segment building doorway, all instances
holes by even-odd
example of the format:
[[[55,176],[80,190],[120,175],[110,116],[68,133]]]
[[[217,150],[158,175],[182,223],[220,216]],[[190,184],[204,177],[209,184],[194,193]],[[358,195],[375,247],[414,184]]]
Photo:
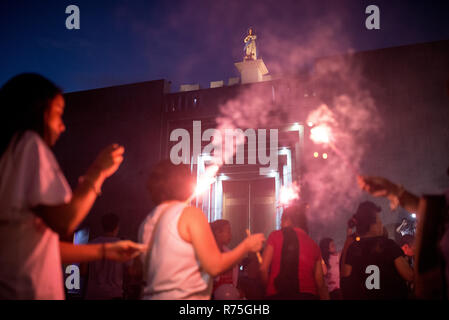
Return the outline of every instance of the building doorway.
[[[223,205],[222,218],[230,221],[232,232],[232,239],[229,247],[233,248],[246,237],[246,229],[249,229],[251,233],[264,233],[267,238],[269,233],[276,229],[276,220],[277,216],[276,203],[276,185],[275,178],[267,178],[260,179],[235,181],[236,180],[223,181]]]

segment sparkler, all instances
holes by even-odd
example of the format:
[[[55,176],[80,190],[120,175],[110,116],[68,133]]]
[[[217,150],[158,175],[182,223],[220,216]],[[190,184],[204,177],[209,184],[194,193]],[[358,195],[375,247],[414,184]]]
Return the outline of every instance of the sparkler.
[[[287,206],[294,200],[298,199],[299,197],[299,187],[295,184],[297,183],[294,183],[289,186],[282,186],[280,190],[280,199],[279,199],[282,206]]]
[[[260,252],[256,252],[257,257],[259,264],[262,264],[262,258]],[[246,229],[246,233],[248,237],[251,235],[250,230],[248,229]]]
[[[310,138],[316,143],[318,143],[329,144],[333,138],[331,134],[331,131],[329,127],[325,125],[320,125],[312,128]]]
[[[188,203],[194,198],[200,195],[209,189],[210,185],[215,182],[215,176],[219,169],[219,165],[212,165],[208,167],[207,167],[204,173],[201,177],[199,177],[196,187],[193,193],[186,202]]]

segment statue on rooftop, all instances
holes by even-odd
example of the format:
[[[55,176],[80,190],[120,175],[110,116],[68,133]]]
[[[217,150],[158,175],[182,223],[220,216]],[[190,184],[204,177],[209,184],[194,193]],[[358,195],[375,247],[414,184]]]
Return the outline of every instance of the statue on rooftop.
[[[245,45],[244,46],[244,53],[245,53],[244,57],[244,61],[251,60],[257,60],[256,43],[255,41],[257,37],[254,32],[254,28],[249,28],[248,33],[244,40]]]

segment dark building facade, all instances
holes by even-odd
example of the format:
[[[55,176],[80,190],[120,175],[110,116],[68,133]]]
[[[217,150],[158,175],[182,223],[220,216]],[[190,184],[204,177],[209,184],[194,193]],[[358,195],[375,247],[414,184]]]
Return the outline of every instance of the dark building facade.
[[[161,124],[162,118],[161,107],[163,103],[164,93],[167,89],[168,83],[162,80],[127,85],[66,94],[66,108],[64,118],[67,129],[56,146],[57,157],[69,182],[73,188],[77,185],[78,177],[84,174],[88,167],[95,159],[102,148],[112,143],[122,144],[125,148],[125,159],[120,168],[103,186],[102,195],[97,200],[91,212],[82,225],[91,227],[91,236],[100,233],[100,219],[102,214],[110,212],[116,212],[121,218],[121,233],[128,238],[135,239],[138,223],[144,218],[151,207],[151,203],[146,191],[145,180],[151,166],[161,158]]]

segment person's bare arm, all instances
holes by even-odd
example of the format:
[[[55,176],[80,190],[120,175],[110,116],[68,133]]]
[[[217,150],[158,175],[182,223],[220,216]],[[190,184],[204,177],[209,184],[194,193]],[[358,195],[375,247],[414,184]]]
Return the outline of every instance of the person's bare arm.
[[[407,281],[413,281],[414,277],[414,273],[413,270],[403,256],[400,256],[394,260],[394,262],[396,269],[402,278]]]
[[[260,267],[261,277],[262,281],[266,287],[268,283],[268,274],[269,270],[272,260],[274,249],[272,245],[267,245],[263,253],[262,263]]]
[[[124,148],[117,145],[111,145],[103,150],[89,169],[82,180],[74,191],[70,202],[66,204],[56,205],[57,206],[40,205],[32,209],[34,213],[43,219],[48,226],[64,238],[74,232],[77,227],[83,220],[90,210],[105,179],[114,173],[118,168],[123,160]]]
[[[104,259],[124,262],[132,259],[139,255],[146,249],[145,245],[134,243],[135,242],[124,240],[126,241],[121,241],[109,243],[97,244],[77,245],[67,242],[60,242],[60,248],[61,260],[63,264],[79,262],[86,262]]]
[[[329,294],[327,286],[324,280],[323,274],[323,270],[321,260],[321,258],[316,261],[314,271],[314,275],[316,286],[317,286],[318,294],[321,300],[329,300]]]
[[[184,219],[183,223],[187,226],[187,230],[192,244],[202,267],[207,273],[214,277],[227,270],[243,258],[249,251],[256,252],[261,249],[264,238],[263,234],[254,234],[244,239],[235,249],[223,253],[219,250],[207,220],[202,211],[196,208],[189,207],[184,210],[180,220]]]
[[[420,200],[420,198],[406,190],[405,189],[402,195],[399,199],[399,202],[402,207],[409,212],[418,214],[418,208]]]
[[[322,259],[321,258],[321,263],[323,276],[326,276],[328,271],[328,269],[324,260]]]
[[[351,274],[352,270],[352,266],[347,264],[342,264],[341,278],[342,277],[349,277]]]

